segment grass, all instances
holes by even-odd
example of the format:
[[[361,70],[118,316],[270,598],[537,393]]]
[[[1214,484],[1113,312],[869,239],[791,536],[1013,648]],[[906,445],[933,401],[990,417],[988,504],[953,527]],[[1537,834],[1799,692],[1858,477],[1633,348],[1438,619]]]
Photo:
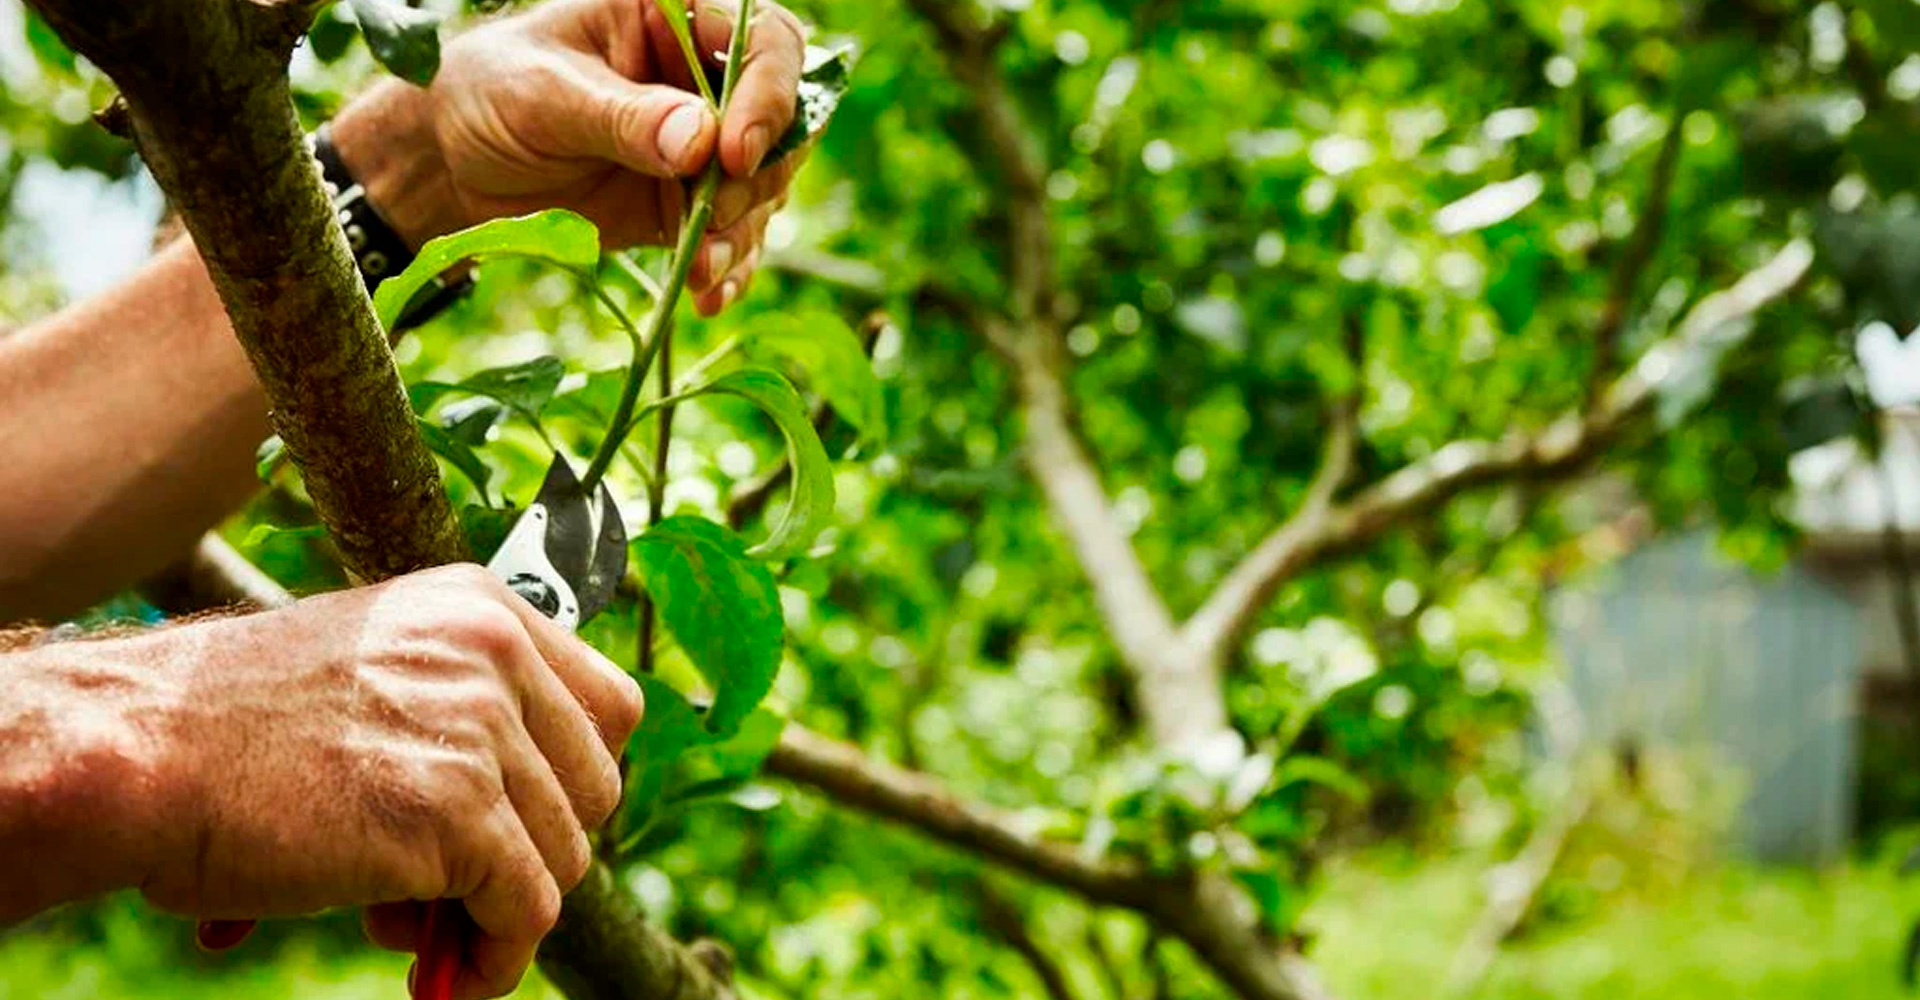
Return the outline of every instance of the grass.
[[[1825,873],[1729,867],[1659,894],[1612,900],[1585,920],[1541,925],[1505,948],[1475,1000],[1827,1000],[1893,1000],[1910,996],[1897,983],[1898,956],[1909,920],[1920,913],[1920,881],[1903,883],[1885,866],[1856,866]],[[0,937],[0,999],[69,1000],[220,997],[225,1000],[391,1000],[405,995],[406,959],[360,946],[350,920],[272,924],[234,955],[208,956],[191,949],[187,923],[155,917],[130,899],[118,899]],[[1305,923],[1316,939],[1312,954],[1341,1000],[1428,1000],[1436,996],[1458,942],[1480,906],[1480,866],[1464,860],[1398,861],[1374,855],[1330,869]],[[550,988],[532,980],[518,995],[523,1000],[559,1000]]]
[[[1884,867],[1851,867],[1824,873],[1728,867],[1653,898],[1615,900],[1588,920],[1536,928],[1504,949],[1474,1000],[1676,1000],[1844,998],[1850,1000],[1890,1000],[1911,997],[1898,982],[1899,956],[1910,921],[1920,913],[1920,884],[1905,885]],[[1379,1000],[1432,997],[1445,978],[1454,950],[1481,905],[1480,868],[1463,862],[1384,864],[1347,864],[1332,872],[1308,919],[1317,941],[1312,953],[1342,1000]]]

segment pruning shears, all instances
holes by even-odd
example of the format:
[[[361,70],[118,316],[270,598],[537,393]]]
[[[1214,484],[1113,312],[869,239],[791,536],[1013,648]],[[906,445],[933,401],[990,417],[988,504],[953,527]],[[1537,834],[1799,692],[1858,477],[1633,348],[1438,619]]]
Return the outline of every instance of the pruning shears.
[[[627,566],[627,536],[617,504],[604,481],[589,496],[563,455],[556,454],[537,496],[515,522],[487,568],[517,594],[563,628],[573,632],[611,604]],[[411,993],[415,1000],[450,1000],[469,934],[469,920],[457,900],[439,900],[428,905]]]
[[[536,498],[517,518],[487,568],[522,598],[566,630],[574,631],[610,605],[627,566],[627,536],[617,503],[603,481],[590,496],[563,455],[556,454]],[[412,1000],[450,1000],[472,926],[459,901],[441,900],[428,904],[411,989]],[[208,921],[202,923],[197,934],[202,947],[220,951],[238,943],[252,929],[253,921]]]

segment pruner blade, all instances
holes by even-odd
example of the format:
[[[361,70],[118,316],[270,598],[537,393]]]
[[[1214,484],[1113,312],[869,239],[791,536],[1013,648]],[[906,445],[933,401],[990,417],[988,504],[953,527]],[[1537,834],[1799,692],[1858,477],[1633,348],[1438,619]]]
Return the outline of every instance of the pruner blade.
[[[627,537],[617,504],[604,480],[589,497],[563,454],[556,454],[537,496],[514,525],[487,568],[528,601],[567,630],[574,630],[610,605],[627,565]]]

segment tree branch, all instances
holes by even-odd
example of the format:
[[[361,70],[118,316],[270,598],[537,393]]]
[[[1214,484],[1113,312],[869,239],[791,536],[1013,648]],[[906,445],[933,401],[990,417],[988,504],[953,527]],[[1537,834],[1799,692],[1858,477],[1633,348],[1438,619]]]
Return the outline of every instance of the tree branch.
[[[1652,407],[1662,386],[1692,354],[1702,351],[1731,324],[1742,322],[1795,289],[1808,273],[1813,260],[1811,246],[1797,239],[1727,290],[1704,298],[1680,324],[1675,334],[1650,350],[1633,369],[1614,384],[1588,413],[1570,413],[1540,432],[1517,431],[1497,441],[1455,441],[1302,524],[1298,516],[1272,533],[1238,565],[1188,623],[1189,643],[1217,652],[1236,647],[1278,586],[1324,559],[1360,548],[1411,518],[1427,514],[1469,489],[1501,481],[1562,479],[1581,473]]]
[[[1017,906],[1003,895],[989,880],[982,878],[974,889],[983,926],[1023,958],[1041,982],[1050,1000],[1077,1000],[1059,963],[1038,944],[1026,924],[1026,919]]]
[[[978,170],[999,176],[1005,185],[1008,265],[1013,290],[1011,316],[985,311],[971,316],[974,325],[1013,367],[1025,431],[1025,460],[1089,580],[1103,618],[1129,670],[1152,737],[1159,745],[1174,746],[1226,726],[1225,701],[1182,646],[1173,618],[1115,515],[1096,464],[1074,429],[1071,400],[1063,375],[1066,355],[1050,311],[1055,289],[1053,238],[1044,189],[1046,167],[992,60],[986,37],[961,12],[963,5],[941,0],[908,0],[909,4],[933,29],[950,69],[969,94],[980,126],[981,141],[965,144]]]
[[[1230,648],[1240,640],[1283,583],[1300,572],[1313,551],[1307,542],[1327,531],[1335,511],[1334,496],[1354,470],[1358,440],[1356,407],[1347,404],[1336,411],[1326,442],[1321,464],[1301,506],[1280,528],[1272,533],[1230,572],[1205,603],[1182,627],[1184,641],[1196,660],[1209,664],[1214,673],[1223,669]]]
[[[1612,376],[1620,340],[1642,276],[1659,249],[1669,212],[1670,194],[1684,147],[1684,128],[1681,119],[1670,123],[1650,175],[1648,191],[1634,230],[1612,273],[1609,291],[1594,333],[1595,353],[1589,381],[1589,401],[1597,399]]]
[[[133,140],[195,241],[238,337],[269,396],[273,426],[282,435],[351,574],[372,581],[464,557],[463,545],[432,456],[420,441],[397,369],[299,130],[286,77],[287,63],[315,8],[311,4],[257,0],[206,3],[183,0],[33,0],[32,6],[72,45],[119,84]]]
[[[399,372],[298,125],[287,77],[288,64],[318,5],[302,0],[31,0],[31,4],[70,46],[101,68],[119,86],[134,143],[196,245],[271,406],[271,415],[351,576],[368,582],[466,558],[465,547],[433,458],[420,439]],[[628,989],[671,1000],[719,1000],[732,994],[726,984],[664,935],[636,920],[637,906],[603,871],[569,898],[561,928],[549,938],[550,967],[589,996],[611,996]]]
[[[1076,848],[1023,831],[1018,819],[989,807],[961,800],[933,778],[871,759],[857,748],[820,735],[791,722],[764,767],[767,773],[819,790],[841,804],[904,825],[951,846],[980,855],[1045,882],[1067,888],[1095,902],[1133,908],[1141,907],[1150,890],[1142,872],[1132,866],[1083,858]]]
[[[731,1000],[729,959],[723,946],[705,940],[684,946],[647,920],[637,901],[617,884],[610,869],[596,861],[586,880],[566,897],[560,922],[543,944],[539,957],[546,974],[573,1000],[625,1000],[637,996],[667,1000]],[[263,611],[292,605],[295,598],[216,535],[206,535],[193,553],[142,587],[142,591],[170,614],[183,615],[245,603]]]

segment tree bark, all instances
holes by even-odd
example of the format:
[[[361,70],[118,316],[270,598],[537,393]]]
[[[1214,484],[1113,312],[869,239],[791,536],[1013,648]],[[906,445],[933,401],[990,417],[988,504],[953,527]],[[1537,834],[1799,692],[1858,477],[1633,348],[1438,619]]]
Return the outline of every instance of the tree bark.
[[[195,242],[270,402],[272,424],[283,438],[348,568],[358,580],[371,581],[465,558],[464,547],[432,457],[415,431],[403,384],[299,129],[285,73],[288,61],[315,8],[306,4],[219,0],[215,2],[30,0],[51,25],[120,85],[133,141]]]
[[[269,401],[271,416],[352,576],[365,583],[465,558],[467,554],[434,460],[419,436],[400,375],[298,126],[287,79],[287,62],[319,5],[285,0],[28,0],[69,45],[99,66],[121,88],[125,111],[116,114],[194,240]],[[569,896],[561,924],[542,950],[546,969],[580,997],[721,1000],[732,996],[723,970],[641,920],[638,905],[604,869],[596,869],[583,888]]]

